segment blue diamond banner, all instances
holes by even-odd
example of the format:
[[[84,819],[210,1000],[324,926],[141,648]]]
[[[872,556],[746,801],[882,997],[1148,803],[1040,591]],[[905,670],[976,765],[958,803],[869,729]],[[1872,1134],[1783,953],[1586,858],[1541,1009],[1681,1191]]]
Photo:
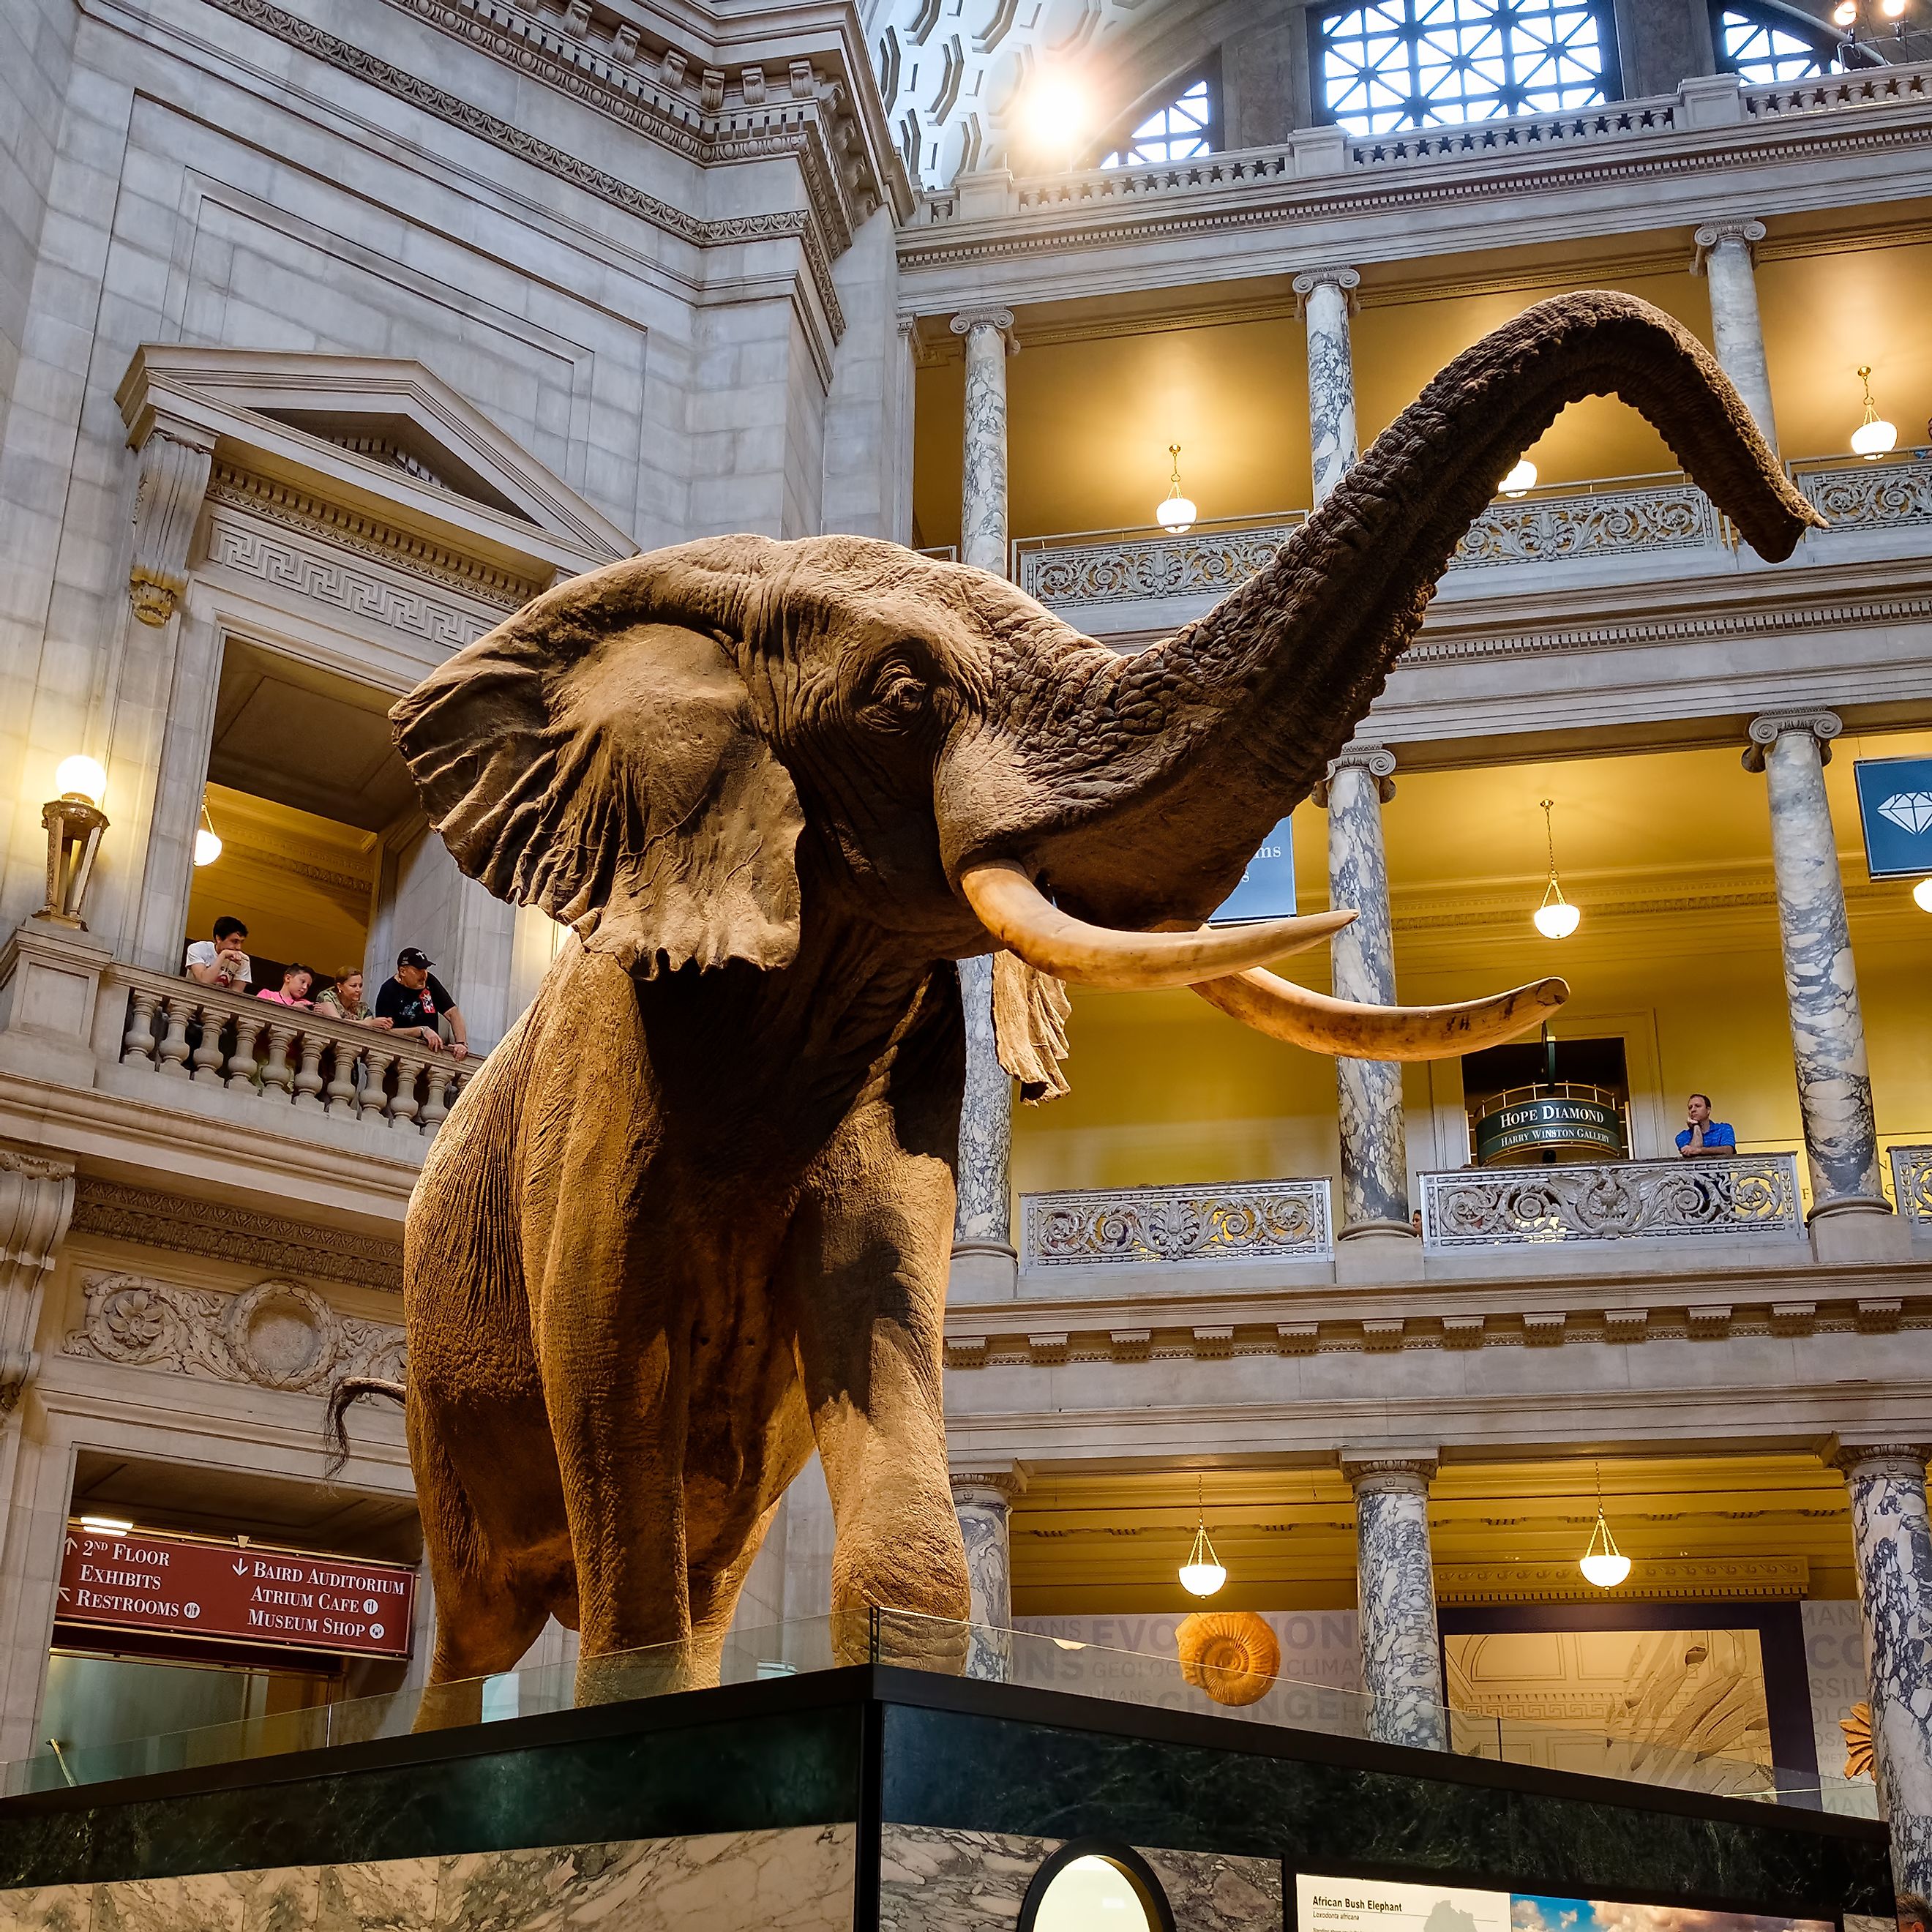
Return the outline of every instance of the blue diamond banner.
[[[1856,761],[1853,769],[1862,824],[1869,875],[1874,880],[1906,877],[1932,876],[1932,756]]]

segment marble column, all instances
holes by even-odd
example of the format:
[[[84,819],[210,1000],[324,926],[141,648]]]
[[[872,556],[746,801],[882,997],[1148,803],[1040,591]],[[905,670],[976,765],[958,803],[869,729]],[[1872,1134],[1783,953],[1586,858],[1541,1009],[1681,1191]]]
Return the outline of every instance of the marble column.
[[[1364,1688],[1370,1700],[1366,1729],[1374,1741],[1436,1750],[1448,1749],[1428,1516],[1428,1488],[1437,1467],[1433,1456],[1410,1454],[1354,1455],[1344,1452],[1340,1466],[1355,1496],[1358,1534],[1358,1596]]]
[[[1010,1166],[1013,1082],[998,1060],[993,1018],[993,958],[987,955],[960,961],[958,970],[965,1024],[966,1075],[959,1128],[957,1194],[950,1298],[962,1301],[1010,1299],[1017,1294],[1017,1258],[1011,1232]]]
[[[1010,1508],[1025,1486],[1024,1474],[1010,1467],[1006,1470],[956,1474],[951,1478],[952,1492],[964,1540],[970,1586],[973,1630],[966,1668],[968,1676],[1002,1682],[1007,1676],[1012,1648]]]
[[[1332,764],[1315,797],[1328,811],[1330,904],[1355,910],[1358,918],[1331,941],[1332,987],[1335,997],[1367,1004],[1393,1005],[1395,998],[1391,924],[1380,808],[1394,796],[1394,754],[1381,746],[1352,742]],[[1394,1063],[1338,1058],[1336,1065],[1342,1181],[1342,1242],[1366,1241],[1382,1251],[1378,1258],[1401,1258],[1417,1248],[1408,1201],[1401,1066]]]
[[[1776,449],[1777,437],[1754,278],[1754,245],[1766,236],[1765,226],[1755,220],[1727,219],[1701,226],[1696,232],[1694,269],[1708,278],[1715,357],[1741,394],[1768,442]]]
[[[1902,1923],[1912,1900],[1922,1921],[1932,1892],[1932,1526],[1928,1526],[1925,1446],[1900,1444],[1840,1445],[1832,1459],[1846,1478],[1850,1496],[1867,1663],[1875,1768],[1881,1811],[1889,1821],[1892,1865]]]
[[[1319,505],[1357,460],[1358,452],[1348,316],[1360,274],[1351,267],[1320,268],[1296,276],[1292,288],[1302,304],[1306,329],[1309,397],[1314,504]]]
[[[1822,711],[1761,716],[1750,722],[1745,766],[1766,774],[1782,956],[1796,1076],[1813,1188],[1813,1234],[1823,1259],[1877,1258],[1905,1251],[1904,1235],[1884,1198],[1865,1040],[1834,830],[1822,771],[1842,724],[1833,712]]]
[[[964,338],[965,378],[964,431],[960,555],[962,561],[1004,577],[1008,573],[1006,358],[1014,349],[1012,313],[1002,307],[988,306],[964,310],[951,318],[951,330]]]

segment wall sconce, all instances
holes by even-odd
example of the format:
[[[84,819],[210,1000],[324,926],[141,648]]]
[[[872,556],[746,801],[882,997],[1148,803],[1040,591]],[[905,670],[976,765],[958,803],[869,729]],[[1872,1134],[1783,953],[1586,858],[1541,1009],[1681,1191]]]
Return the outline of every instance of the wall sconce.
[[[1532,914],[1533,922],[1539,932],[1550,939],[1562,939],[1574,934],[1580,922],[1580,910],[1567,900],[1560,886],[1553,845],[1552,800],[1546,799],[1540,802],[1545,813],[1549,872],[1544,899]]]
[[[1168,534],[1178,536],[1186,532],[1196,520],[1196,505],[1183,494],[1178,469],[1179,444],[1169,446],[1172,464],[1170,494],[1157,507],[1155,514],[1158,523]]]
[[[44,805],[41,821],[48,834],[47,901],[36,916],[82,932],[87,928],[81,912],[101,835],[110,823],[98,804],[105,790],[106,773],[97,760],[77,754],[62,761],[55,776],[62,795]]]
[[[1500,484],[1500,494],[1513,499],[1520,497],[1536,485],[1538,473],[1537,466],[1526,456],[1519,460],[1507,474]]]
[[[1898,435],[1893,424],[1880,418],[1870,390],[1869,378],[1872,372],[1870,365],[1862,365],[1856,371],[1864,385],[1863,414],[1862,422],[1850,436],[1850,446],[1853,452],[1869,461],[1893,450]]]

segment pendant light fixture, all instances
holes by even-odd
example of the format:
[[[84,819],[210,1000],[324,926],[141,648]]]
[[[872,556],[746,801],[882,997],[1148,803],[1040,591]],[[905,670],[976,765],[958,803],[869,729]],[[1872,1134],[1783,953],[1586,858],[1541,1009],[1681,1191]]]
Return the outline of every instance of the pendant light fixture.
[[[1928,877],[1916,882],[1912,889],[1912,896],[1916,904],[1922,910],[1932,914],[1932,877]]]
[[[1606,1520],[1602,1497],[1600,1466],[1596,1466],[1597,1510],[1592,1537],[1586,1552],[1580,1560],[1580,1568],[1586,1580],[1601,1589],[1613,1588],[1626,1580],[1632,1568],[1631,1560],[1619,1551]]]
[[[212,826],[205,794],[202,806],[201,822],[194,835],[193,864],[198,868],[215,862],[223,851],[223,842]]]
[[[1178,468],[1180,447],[1178,443],[1169,446],[1172,465],[1170,493],[1156,508],[1156,518],[1161,527],[1170,535],[1180,536],[1190,529],[1197,518],[1196,504],[1184,495]]]
[[[1870,378],[1872,371],[1870,365],[1861,365],[1856,372],[1864,385],[1863,414],[1862,422],[1852,434],[1850,444],[1852,452],[1870,461],[1893,450],[1898,437],[1895,426],[1880,417],[1870,391]]]
[[[1505,476],[1500,486],[1500,494],[1513,499],[1522,496],[1536,484],[1538,474],[1537,466],[1526,457],[1519,460]]]
[[[1565,898],[1558,878],[1553,842],[1552,800],[1546,799],[1540,802],[1546,817],[1546,830],[1548,858],[1548,878],[1544,899],[1532,914],[1533,923],[1544,937],[1554,940],[1565,938],[1575,932],[1580,921],[1580,910]]]
[[[1180,1567],[1178,1576],[1184,1588],[1196,1597],[1208,1598],[1219,1592],[1226,1581],[1227,1572],[1216,1556],[1206,1530],[1202,1480],[1197,1478],[1197,1532],[1188,1557]]]

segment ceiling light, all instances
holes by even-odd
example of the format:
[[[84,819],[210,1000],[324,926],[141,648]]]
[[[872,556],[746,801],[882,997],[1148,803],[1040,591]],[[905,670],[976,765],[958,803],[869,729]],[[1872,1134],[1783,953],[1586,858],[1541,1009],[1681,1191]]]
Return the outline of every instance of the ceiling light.
[[[1552,800],[1546,799],[1540,802],[1545,814],[1549,871],[1546,890],[1542,902],[1532,914],[1533,922],[1539,932],[1549,939],[1561,940],[1574,933],[1580,922],[1580,910],[1565,898],[1558,878],[1553,843]]]
[[[1869,461],[1892,451],[1896,444],[1897,432],[1894,424],[1880,418],[1870,388],[1870,365],[1861,365],[1857,372],[1864,384],[1863,418],[1860,424],[1853,432],[1850,439],[1851,450]]]
[[[212,863],[219,858],[223,850],[223,842],[212,826],[205,795],[202,808],[202,823],[195,832],[193,863],[197,868]]]
[[[96,1515],[82,1514],[79,1518],[80,1525],[84,1528],[97,1534],[119,1537],[128,1534],[134,1528],[130,1520]]]
[[[1920,879],[1913,886],[1912,896],[1915,902],[1922,910],[1932,914],[1932,877]]]
[[[1857,16],[1857,0],[1842,0],[1842,3],[1835,8],[1832,17],[1835,23],[1841,26],[1850,26],[1855,23]]]
[[[1880,10],[1886,18],[1895,20],[1900,18],[1906,10],[1906,0],[1881,0]]]
[[[1034,141],[1041,147],[1069,153],[1078,145],[1088,124],[1087,104],[1084,92],[1064,74],[1048,73],[1040,75],[1028,90],[1022,113]]]
[[[1204,1506],[1200,1503],[1201,1489],[1197,1481],[1198,1517],[1197,1533],[1187,1559],[1180,1567],[1178,1576],[1184,1588],[1196,1597],[1207,1598],[1214,1594],[1224,1586],[1228,1573],[1216,1556],[1204,1525]]]
[[[57,767],[55,781],[58,793],[64,796],[84,800],[86,802],[98,806],[104,794],[106,773],[99,762],[90,757],[78,754],[64,759]]]
[[[1512,498],[1520,497],[1536,485],[1538,472],[1534,464],[1526,457],[1519,460],[1503,478],[1500,488],[1501,494]]]
[[[1586,1580],[1598,1587],[1607,1589],[1617,1586],[1627,1579],[1632,1568],[1631,1561],[1618,1549],[1600,1504],[1590,1545],[1580,1562],[1580,1568]]]
[[[1178,471],[1179,444],[1170,445],[1170,454],[1172,462],[1170,493],[1156,508],[1156,518],[1161,527],[1169,534],[1177,536],[1185,533],[1196,521],[1197,513],[1196,505],[1183,494]]]

